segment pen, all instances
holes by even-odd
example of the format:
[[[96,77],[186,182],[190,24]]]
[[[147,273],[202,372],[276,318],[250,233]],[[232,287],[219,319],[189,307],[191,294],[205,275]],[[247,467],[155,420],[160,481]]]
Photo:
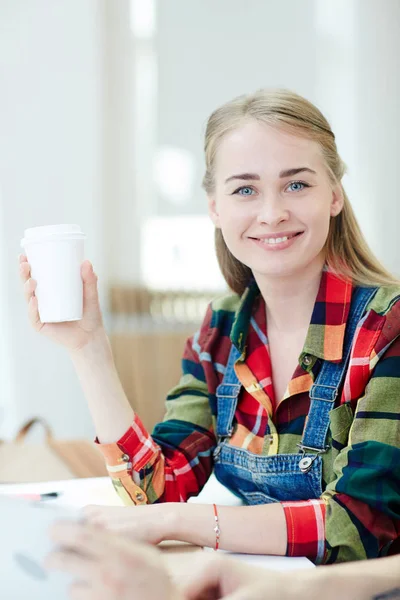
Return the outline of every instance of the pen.
[[[13,496],[29,500],[42,500],[40,501],[52,499],[59,497],[61,494],[58,492],[48,492],[50,493],[34,494],[17,494]]]

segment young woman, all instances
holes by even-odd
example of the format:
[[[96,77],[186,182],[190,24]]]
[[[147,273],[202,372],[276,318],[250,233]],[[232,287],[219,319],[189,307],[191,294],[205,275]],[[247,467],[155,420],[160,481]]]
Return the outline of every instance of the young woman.
[[[205,142],[206,173],[204,179],[211,217],[215,225],[217,254],[224,277],[234,293],[211,302],[199,331],[186,344],[181,382],[168,394],[166,418],[149,434],[131,408],[119,380],[102,323],[97,292],[97,279],[89,262],[81,267],[84,286],[84,317],[79,323],[41,324],[38,314],[35,288],[25,256],[21,258],[21,272],[33,327],[66,347],[70,352],[93,416],[99,442],[115,486],[126,504],[136,504],[136,508],[93,508],[89,514],[93,522],[130,532],[131,537],[155,543],[170,538],[237,551],[307,556],[317,563],[353,560],[384,555],[400,531],[400,285],[375,259],[363,238],[341,183],[345,168],[337,152],[334,135],[326,119],[312,103],[288,91],[263,91],[235,99],[216,110],[209,119]],[[213,469],[217,478],[250,506],[214,507],[184,503],[203,488]]]

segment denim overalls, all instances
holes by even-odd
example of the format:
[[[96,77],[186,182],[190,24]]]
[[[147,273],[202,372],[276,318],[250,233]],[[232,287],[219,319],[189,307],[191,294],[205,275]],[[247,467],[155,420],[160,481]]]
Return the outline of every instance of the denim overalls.
[[[344,341],[343,358],[340,363],[324,361],[310,391],[310,407],[298,453],[267,456],[258,455],[227,443],[233,432],[233,423],[241,385],[234,370],[234,365],[241,353],[232,345],[223,381],[217,388],[217,433],[218,443],[214,453],[214,465],[216,478],[224,485],[250,505],[292,500],[292,501],[319,498],[322,493],[322,455],[329,449],[326,442],[330,421],[330,414],[348,365],[353,338],[360,319],[377,288],[356,287],[353,292]]]

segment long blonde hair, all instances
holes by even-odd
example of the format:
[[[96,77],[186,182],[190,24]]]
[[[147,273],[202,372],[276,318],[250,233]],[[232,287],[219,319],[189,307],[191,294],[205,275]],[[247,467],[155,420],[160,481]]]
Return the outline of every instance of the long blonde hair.
[[[317,142],[320,146],[332,184],[341,184],[344,200],[343,210],[335,217],[331,217],[328,235],[325,246],[327,267],[340,277],[351,278],[356,285],[367,286],[398,285],[398,280],[388,272],[373,254],[363,235],[341,181],[346,168],[338,153],[334,135],[327,120],[313,104],[304,98],[287,90],[266,90],[262,89],[253,94],[241,96],[225,104],[213,112],[208,121],[205,137],[205,152],[206,170],[203,180],[203,186],[207,194],[213,194],[215,187],[215,159],[220,141],[227,133],[242,125],[245,120],[254,119],[265,124],[280,127],[295,135],[308,138]],[[220,229],[216,227],[215,236],[216,252],[220,268],[229,288],[241,295],[252,277],[251,270],[232,255],[226,244]]]

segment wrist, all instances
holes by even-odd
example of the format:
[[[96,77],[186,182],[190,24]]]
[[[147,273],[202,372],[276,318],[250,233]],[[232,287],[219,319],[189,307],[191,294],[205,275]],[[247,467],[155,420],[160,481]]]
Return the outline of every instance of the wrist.
[[[113,362],[112,351],[108,337],[103,327],[101,327],[93,333],[93,335],[89,341],[85,345],[78,349],[70,350],[70,356],[74,363],[87,362]]]
[[[181,519],[181,511],[183,504],[176,502],[167,502],[159,505],[162,512],[161,519],[161,529],[162,541],[175,540],[182,541],[180,527],[179,527]]]
[[[174,503],[167,503],[170,510],[166,523],[168,530],[166,533],[168,537],[163,539],[182,541],[200,546],[205,546],[214,547],[215,543],[215,534],[214,529],[215,525],[213,509],[212,505],[201,504],[181,503],[178,502]]]

